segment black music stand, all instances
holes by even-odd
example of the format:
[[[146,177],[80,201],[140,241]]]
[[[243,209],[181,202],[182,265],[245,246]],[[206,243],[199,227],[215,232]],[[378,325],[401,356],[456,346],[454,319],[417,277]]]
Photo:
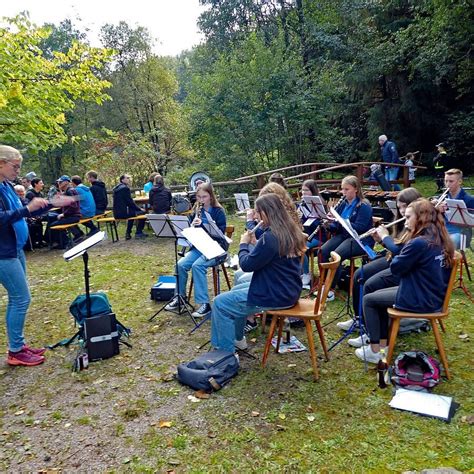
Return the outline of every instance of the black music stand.
[[[78,257],[82,256],[84,265],[84,274],[85,286],[86,304],[87,318],[91,317],[90,281],[90,272],[88,266],[89,255],[87,251],[94,246],[103,241],[106,237],[106,233],[103,231],[99,231],[77,245],[65,252],[63,256],[66,262],[71,261]],[[71,338],[58,342],[52,346],[48,346],[48,348],[53,349],[59,346],[69,346],[72,342],[80,337],[82,333],[82,327]]]
[[[174,274],[176,283],[176,293],[154,314],[147,320],[152,321],[158,314],[164,310],[167,305],[177,297],[178,304],[177,311],[169,311],[178,314],[187,313],[196,327],[198,322],[192,315],[194,308],[180,293],[178,269],[177,267],[178,261],[178,241],[183,240],[182,230],[189,227],[189,222],[186,216],[179,215],[157,214],[149,214],[148,217],[149,222],[155,234],[159,238],[170,238],[174,239],[175,270]]]

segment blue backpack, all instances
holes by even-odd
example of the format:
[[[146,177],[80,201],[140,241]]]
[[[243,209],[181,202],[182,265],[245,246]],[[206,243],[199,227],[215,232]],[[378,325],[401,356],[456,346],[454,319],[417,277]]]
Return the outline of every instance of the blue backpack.
[[[224,385],[237,375],[239,368],[239,363],[238,359],[234,353],[218,350],[205,353],[188,363],[180,364],[177,370],[177,377],[178,381],[191,387],[196,390],[203,390],[208,392],[213,390],[217,391]]]
[[[111,306],[107,296],[105,293],[96,292],[94,293],[90,293],[91,307],[91,316],[95,316],[112,312]],[[87,302],[86,295],[83,294],[76,297],[74,301],[70,304],[69,310],[75,319],[78,325],[81,326],[84,324],[84,320],[87,316]]]

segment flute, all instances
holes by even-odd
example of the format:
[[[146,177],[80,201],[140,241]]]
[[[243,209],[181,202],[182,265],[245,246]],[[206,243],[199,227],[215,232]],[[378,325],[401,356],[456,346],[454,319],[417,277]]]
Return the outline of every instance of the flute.
[[[375,228],[372,228],[368,231],[360,235],[359,236],[359,237],[361,240],[372,235],[377,229],[377,227],[373,227]],[[392,227],[392,226],[397,224],[406,220],[406,217],[403,217],[399,219],[391,222],[385,225],[382,226],[387,229],[388,228]]]
[[[263,223],[263,221],[262,220],[258,222],[254,228],[249,230],[248,232],[251,234],[254,234],[258,228],[259,229]]]

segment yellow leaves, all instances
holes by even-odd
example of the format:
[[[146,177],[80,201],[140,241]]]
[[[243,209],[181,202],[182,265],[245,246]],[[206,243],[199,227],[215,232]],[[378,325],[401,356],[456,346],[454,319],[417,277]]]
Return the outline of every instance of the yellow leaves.
[[[160,421],[159,424],[159,428],[170,428],[172,426],[172,422],[170,421]]]
[[[66,120],[65,115],[64,113],[61,113],[56,116],[56,122],[60,124],[64,124]]]
[[[7,99],[4,95],[0,93],[0,108],[6,107],[7,103],[8,103]]]

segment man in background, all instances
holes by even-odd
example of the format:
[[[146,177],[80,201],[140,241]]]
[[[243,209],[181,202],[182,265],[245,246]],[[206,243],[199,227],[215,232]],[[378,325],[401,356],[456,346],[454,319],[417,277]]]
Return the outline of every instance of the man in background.
[[[96,207],[94,199],[89,187],[85,186],[82,182],[81,178],[76,175],[71,178],[72,185],[75,189],[79,195],[80,200],[79,201],[81,215],[82,219],[93,218],[96,214]],[[92,235],[98,231],[97,227],[92,220],[82,224],[90,230],[89,235]]]
[[[108,203],[107,191],[106,188],[105,183],[98,179],[98,173],[92,170],[87,172],[86,177],[90,184],[90,191],[93,197],[95,203],[96,209],[96,214],[103,214],[106,210]]]
[[[399,172],[399,167],[387,166],[391,163],[397,164],[401,164],[396,146],[394,142],[388,140],[387,135],[380,135],[378,140],[380,147],[381,153],[381,157],[384,164],[385,177],[389,182],[397,179]],[[401,190],[397,183],[393,187],[394,190]]]

